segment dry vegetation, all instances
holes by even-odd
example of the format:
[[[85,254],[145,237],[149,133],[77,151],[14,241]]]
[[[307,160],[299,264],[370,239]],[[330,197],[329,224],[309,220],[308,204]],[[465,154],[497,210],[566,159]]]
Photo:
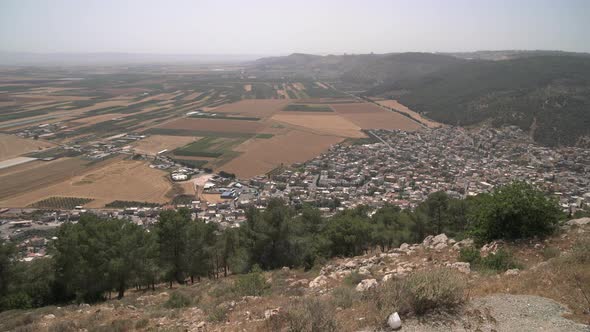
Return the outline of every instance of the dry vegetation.
[[[114,160],[101,163],[90,168],[84,167],[84,163],[77,159],[69,159],[68,163],[60,163],[52,168],[45,169],[40,173],[38,169],[28,172],[29,178],[25,177],[20,180],[13,180],[12,186],[13,190],[2,196],[4,200],[0,202],[0,206],[27,206],[48,197],[58,196],[84,197],[94,199],[86,206],[91,207],[101,207],[114,200],[135,201],[162,203],[169,201],[168,193],[172,188],[172,183],[166,178],[166,173],[155,169],[149,168],[146,162],[127,160]],[[55,181],[50,181],[41,176],[30,178],[35,174],[46,174],[52,170],[56,174],[51,178]],[[39,186],[39,182],[46,182],[45,186]]]
[[[48,148],[54,146],[54,144],[41,140],[24,139],[13,135],[0,134],[0,161],[13,158],[30,152],[34,152]]]

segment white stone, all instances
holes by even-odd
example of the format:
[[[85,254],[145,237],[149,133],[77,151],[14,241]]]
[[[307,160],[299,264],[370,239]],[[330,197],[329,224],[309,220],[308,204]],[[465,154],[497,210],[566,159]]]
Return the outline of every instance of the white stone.
[[[511,269],[507,270],[504,274],[507,276],[514,276],[518,275],[520,271],[518,270],[520,269]]]
[[[357,267],[357,263],[354,261],[352,260],[347,262],[343,265],[348,269],[355,269]]]
[[[431,246],[436,246],[441,243],[447,244],[448,238],[446,235],[447,234],[442,233],[432,238]]]
[[[387,322],[389,327],[395,330],[401,328],[402,323],[398,313],[396,312],[395,312],[389,316]]]
[[[309,287],[312,288],[317,288],[325,286],[327,283],[327,279],[326,277],[322,275],[317,277],[309,283]]]
[[[385,282],[393,278],[393,274],[387,274],[383,276],[382,281]]]
[[[566,222],[567,225],[572,226],[576,225],[579,226],[585,225],[590,223],[590,217],[584,217],[586,218],[573,219]]]
[[[435,238],[431,235],[428,236],[424,239],[422,244],[423,244],[424,247],[429,247],[432,243],[432,239]]]
[[[364,279],[366,280],[362,280],[356,287],[356,291],[363,292],[374,288],[377,287],[378,283],[376,279]]]
[[[410,248],[409,244],[405,243],[404,243],[400,245],[399,249],[402,250],[408,250]]]

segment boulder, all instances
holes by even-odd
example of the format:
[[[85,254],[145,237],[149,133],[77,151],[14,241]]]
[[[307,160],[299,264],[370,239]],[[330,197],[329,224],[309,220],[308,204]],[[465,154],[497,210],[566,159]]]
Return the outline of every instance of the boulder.
[[[401,328],[401,320],[398,313],[397,312],[393,312],[388,318],[387,323],[390,328],[396,330],[400,328]]]
[[[448,236],[447,238],[446,234],[442,233],[432,238],[431,246],[437,247],[436,246],[439,244],[443,243],[446,245],[448,240]]]
[[[430,235],[428,236],[424,239],[422,245],[425,247],[429,247],[432,243],[432,239],[433,241],[434,236]]]
[[[385,282],[393,278],[393,274],[389,273],[391,274],[387,274],[383,276],[382,281],[383,282]]]
[[[355,261],[351,260],[347,262],[344,265],[345,268],[350,269],[355,269],[357,267],[357,263]]]
[[[471,247],[475,244],[474,243],[473,239],[469,239],[469,238],[458,242],[453,245],[453,248],[459,250],[463,248]],[[450,241],[449,242],[450,244]]]
[[[362,280],[356,287],[356,291],[363,292],[377,287],[378,283],[376,279],[364,279],[366,280]]]
[[[573,219],[566,222],[566,225],[573,226],[580,226],[590,224],[590,217],[584,217],[586,218]]]
[[[439,243],[433,246],[434,249],[437,250],[441,250],[447,247],[447,244],[443,242],[442,242],[440,243]]]
[[[410,247],[410,245],[406,243],[404,243],[400,245],[399,249],[404,251],[409,249]]]
[[[317,288],[325,286],[327,283],[327,278],[324,276],[322,275],[317,277],[309,283],[309,287],[312,288]]]
[[[48,314],[44,316],[43,315],[43,319],[47,320],[51,320],[56,318],[57,317],[53,314]]]
[[[471,272],[470,269],[470,263],[466,262],[457,262],[452,264],[451,263],[450,267],[456,269],[460,272],[463,273],[468,274]]]
[[[283,266],[281,270],[284,272],[289,272],[290,270],[290,268],[286,266],[284,268]]]

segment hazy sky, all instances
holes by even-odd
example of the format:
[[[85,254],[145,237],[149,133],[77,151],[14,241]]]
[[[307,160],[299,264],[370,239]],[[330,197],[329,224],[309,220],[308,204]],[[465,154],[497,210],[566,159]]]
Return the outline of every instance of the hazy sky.
[[[393,0],[298,0],[292,1],[270,0],[220,0],[214,1],[190,0],[0,0],[0,50],[18,52],[116,52],[184,54],[285,54],[296,52],[324,54],[414,51],[458,51],[512,49],[557,49],[571,51],[590,51],[590,0]]]

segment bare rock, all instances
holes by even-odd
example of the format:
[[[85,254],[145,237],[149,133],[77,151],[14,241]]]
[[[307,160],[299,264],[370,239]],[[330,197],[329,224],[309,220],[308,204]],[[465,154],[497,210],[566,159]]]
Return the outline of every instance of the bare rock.
[[[573,226],[580,226],[590,224],[590,217],[587,217],[583,218],[573,219],[566,222],[566,225]]]
[[[317,277],[309,283],[309,287],[312,288],[319,288],[325,286],[327,283],[327,277],[322,275]]]
[[[364,279],[366,280],[362,280],[356,287],[356,291],[363,292],[377,287],[378,283],[376,279]]]
[[[447,235],[443,233],[432,238],[432,241],[431,246],[437,247],[436,246],[439,244],[444,243],[446,246],[448,239]]]
[[[397,312],[393,312],[388,318],[387,322],[389,327],[394,330],[401,328],[401,320],[398,313]]]
[[[507,270],[504,274],[507,276],[517,276],[519,274],[520,270],[518,269],[511,269]]]
[[[451,263],[450,267],[456,269],[460,272],[463,273],[468,274],[471,272],[470,269],[470,263],[466,262],[457,262],[452,264]]]
[[[432,243],[432,241],[434,237],[435,236],[430,235],[428,236],[423,240],[422,245],[425,247],[430,247]]]

